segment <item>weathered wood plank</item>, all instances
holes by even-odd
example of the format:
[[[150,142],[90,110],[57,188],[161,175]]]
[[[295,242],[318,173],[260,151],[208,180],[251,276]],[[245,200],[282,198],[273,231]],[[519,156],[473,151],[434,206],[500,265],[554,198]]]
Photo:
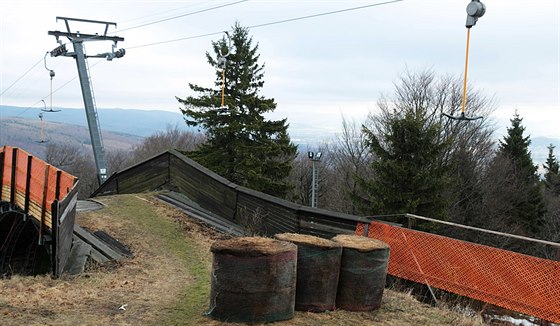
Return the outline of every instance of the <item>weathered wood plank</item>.
[[[74,234],[81,240],[89,244],[98,251],[102,254],[111,259],[118,260],[124,258],[122,255],[118,253],[114,250],[98,239],[90,233],[82,228],[76,224],[74,227]]]
[[[340,234],[353,234],[355,229],[354,230],[335,227],[330,226],[318,223],[309,222],[301,220],[299,224],[301,228],[308,229],[308,231],[312,231],[319,234],[323,234],[329,238],[335,235]]]
[[[92,249],[91,245],[81,240],[77,240],[72,248],[71,252],[69,256],[66,272],[71,275],[75,275],[80,274],[84,272],[87,259],[90,255]]]
[[[170,189],[176,191],[183,193],[196,202],[203,208],[215,214],[230,220],[234,220],[237,197],[236,190],[229,181],[204,168],[195,162],[182,155],[180,156],[170,156]]]

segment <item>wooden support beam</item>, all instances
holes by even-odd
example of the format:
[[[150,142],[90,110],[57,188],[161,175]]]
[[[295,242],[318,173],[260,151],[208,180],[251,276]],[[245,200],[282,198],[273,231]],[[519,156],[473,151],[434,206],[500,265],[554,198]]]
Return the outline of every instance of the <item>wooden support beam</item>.
[[[29,213],[30,195],[31,177],[33,156],[29,155],[28,156],[27,163],[26,180],[25,189],[24,210],[25,214],[28,215]]]
[[[4,182],[3,177],[4,171],[5,153],[6,147],[5,145],[2,152],[0,152],[0,200],[2,200],[2,191]]]
[[[11,205],[15,205],[16,201],[15,200],[16,194],[16,190],[17,162],[17,157],[18,149],[13,147],[12,152],[12,163],[11,178],[10,199],[10,203]]]

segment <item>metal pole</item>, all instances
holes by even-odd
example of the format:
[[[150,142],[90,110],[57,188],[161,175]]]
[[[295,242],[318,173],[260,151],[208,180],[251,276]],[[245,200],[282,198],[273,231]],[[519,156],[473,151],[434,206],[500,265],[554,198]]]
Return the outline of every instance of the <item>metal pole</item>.
[[[315,159],[312,159],[312,189],[311,206],[312,208],[316,208],[316,174]]]
[[[93,99],[93,94],[89,78],[86,60],[82,42],[73,42],[74,49],[76,54],[75,57],[77,65],[79,78],[81,87],[86,114],[95,161],[97,169],[98,182],[101,185],[107,178],[105,155],[102,142],[101,133],[99,126],[95,107]]]

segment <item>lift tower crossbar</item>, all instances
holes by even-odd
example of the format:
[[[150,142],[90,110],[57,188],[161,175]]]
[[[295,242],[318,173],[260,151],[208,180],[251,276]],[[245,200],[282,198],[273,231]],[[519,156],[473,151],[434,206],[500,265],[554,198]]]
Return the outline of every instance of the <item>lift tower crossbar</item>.
[[[115,36],[107,36],[109,26],[116,26],[116,23],[109,22],[63,17],[56,17],[56,21],[63,20],[66,27],[67,32],[55,31],[49,31],[47,35],[52,35],[56,37],[57,41],[60,45],[49,53],[54,57],[62,55],[75,58],[77,66],[78,72],[90,135],[97,172],[98,181],[101,185],[107,178],[107,172],[105,155],[100,127],[93,92],[87,61],[87,58],[105,58],[110,61],[114,58],[121,58],[125,53],[124,49],[116,50],[117,41],[124,41],[124,38]],[[89,41],[113,41],[111,52],[109,52],[93,55],[86,55],[83,43]],[[74,32],[71,31],[69,21],[85,23],[99,24],[104,25],[104,29],[103,34],[83,34],[78,31]],[[68,38],[73,43],[74,52],[68,52],[65,46],[60,39],[61,36]]]

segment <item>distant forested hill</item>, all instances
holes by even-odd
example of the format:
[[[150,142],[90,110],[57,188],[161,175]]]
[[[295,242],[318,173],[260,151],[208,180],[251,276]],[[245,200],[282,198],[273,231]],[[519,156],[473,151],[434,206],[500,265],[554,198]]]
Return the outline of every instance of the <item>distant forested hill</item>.
[[[159,131],[164,131],[169,126],[176,126],[187,129],[187,127],[179,110],[175,112],[152,110],[118,109],[99,109],[97,110],[102,130],[110,131],[134,135],[143,137],[151,135]],[[60,112],[44,114],[44,120],[48,122],[58,122],[88,127],[84,109],[56,108],[61,110]],[[11,106],[0,106],[0,118],[14,117],[34,120],[39,121],[38,115],[41,111],[37,108],[27,108]]]
[[[44,158],[44,152],[48,143],[52,143],[64,145],[72,145],[90,147],[91,143],[88,129],[83,126],[54,122],[44,122],[42,127],[39,119],[30,119],[7,117],[0,116],[0,146],[7,145],[22,148],[32,154]],[[128,150],[143,139],[139,136],[112,132],[104,130],[102,134],[106,151],[115,150]],[[41,140],[47,140],[41,144]]]

